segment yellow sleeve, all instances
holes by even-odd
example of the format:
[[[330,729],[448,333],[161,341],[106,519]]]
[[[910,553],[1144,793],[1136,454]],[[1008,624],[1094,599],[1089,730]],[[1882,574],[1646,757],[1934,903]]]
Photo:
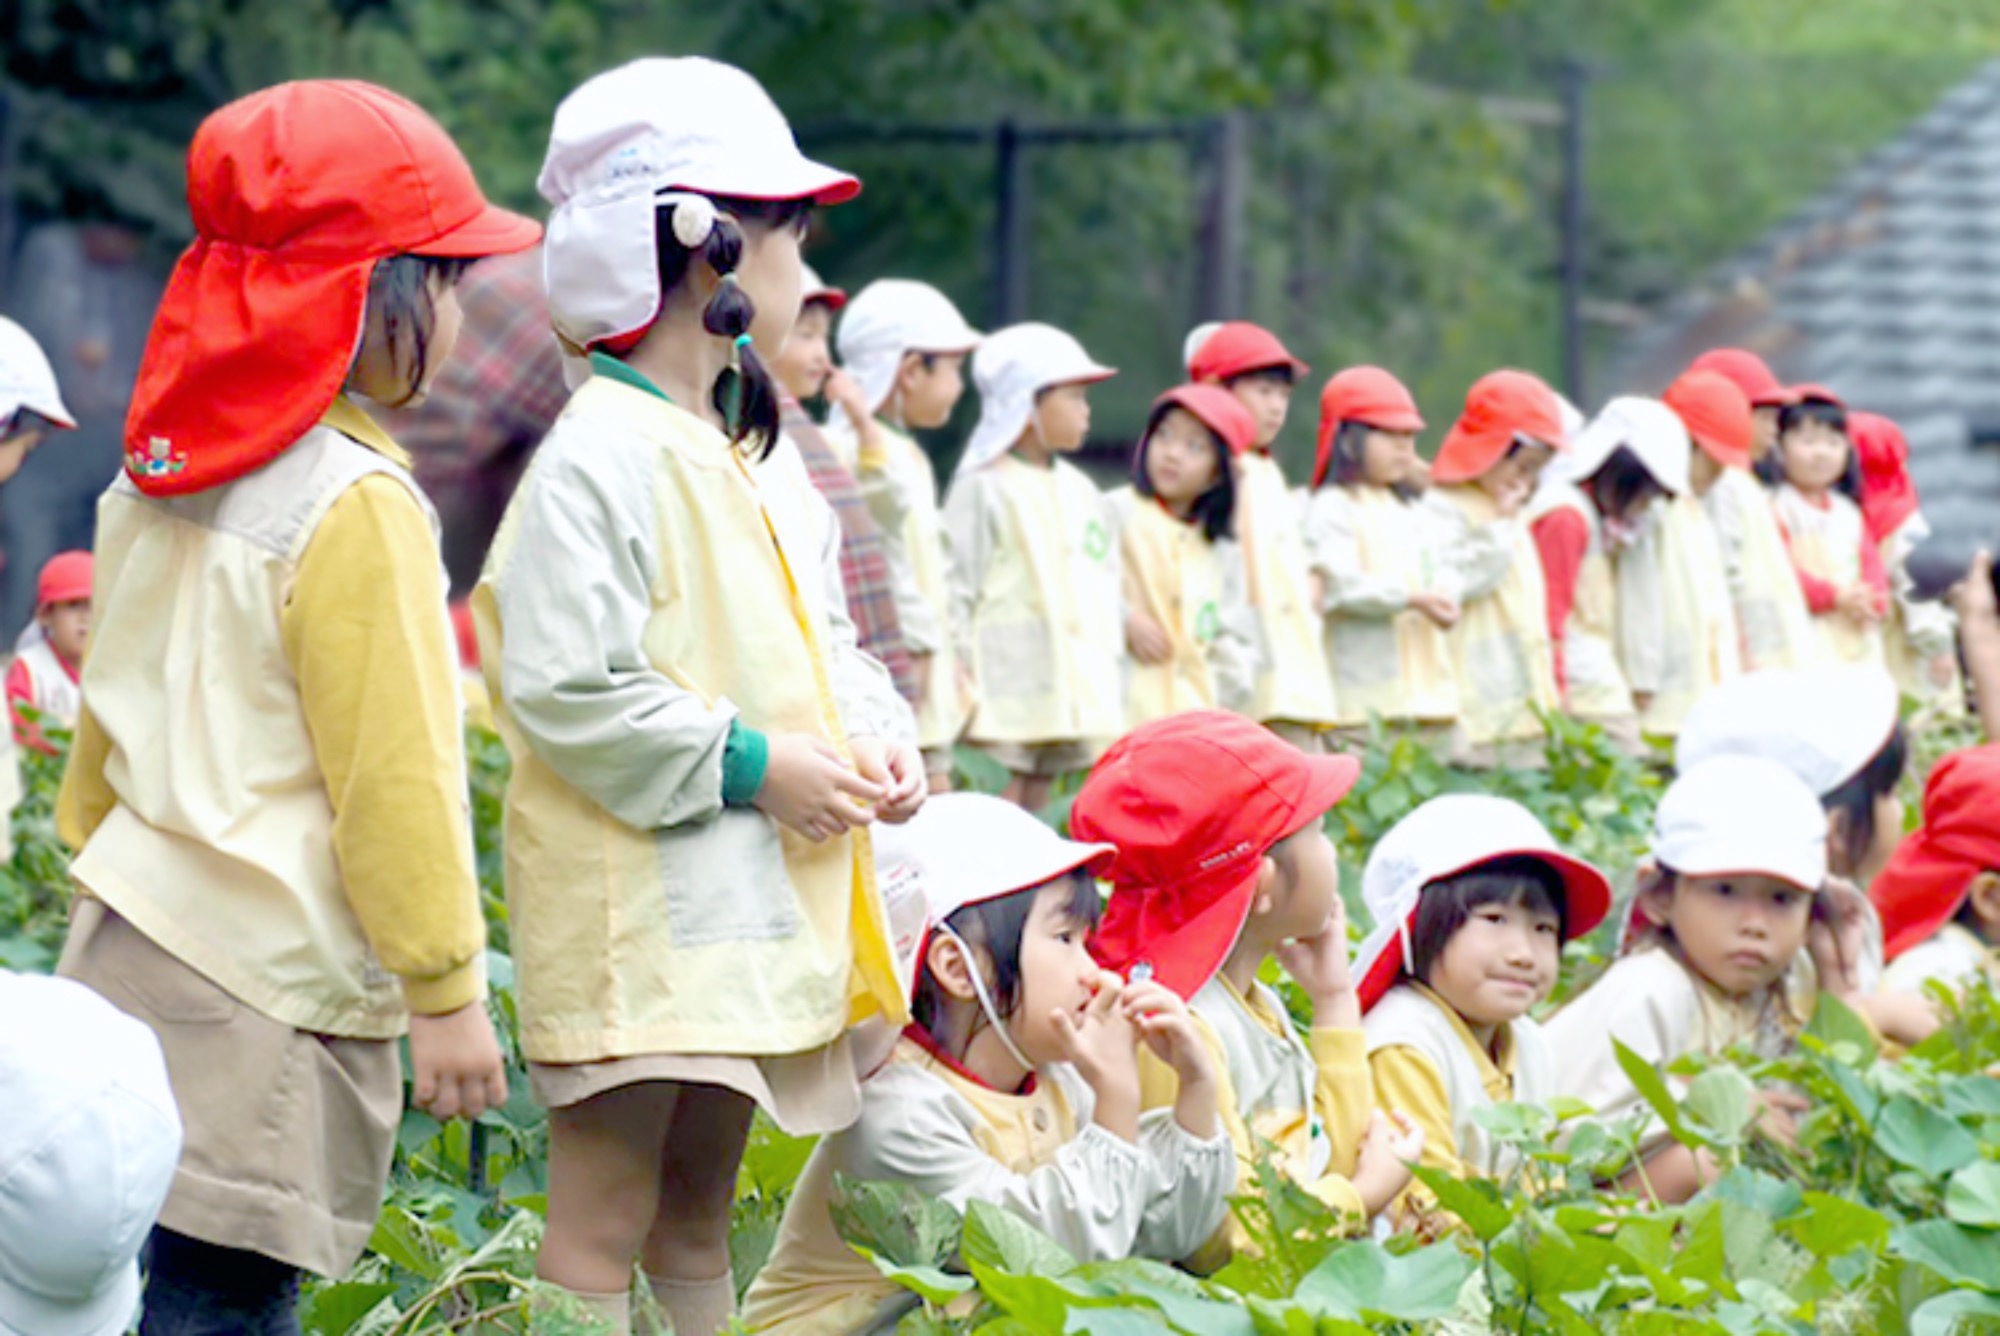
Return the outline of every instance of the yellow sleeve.
[[[1369,1059],[1376,1103],[1386,1111],[1402,1111],[1424,1130],[1425,1142],[1421,1163],[1460,1178],[1478,1176],[1459,1157],[1453,1124],[1452,1112],[1441,1075],[1432,1061],[1412,1047],[1394,1044],[1377,1050]],[[1416,1204],[1427,1210],[1433,1205],[1429,1192],[1415,1181],[1390,1208],[1392,1214],[1405,1204]]]
[[[57,833],[62,842],[73,850],[80,850],[115,805],[116,796],[104,774],[109,748],[109,740],[86,703],[80,711],[56,807]]]
[[[1330,1166],[1346,1174],[1356,1166],[1368,1119],[1375,1107],[1374,1085],[1366,1051],[1365,1032],[1359,1028],[1314,1027],[1307,1031],[1306,1042],[1316,1067],[1315,1106],[1330,1144]]]
[[[479,999],[484,993],[484,926],[473,863],[456,657],[447,637],[444,584],[434,533],[413,496],[395,479],[375,475],[354,485],[333,504],[301,557],[281,618],[282,637],[334,812],[333,842],[347,896],[382,966],[401,979],[409,1008],[420,1014],[447,1014]]]

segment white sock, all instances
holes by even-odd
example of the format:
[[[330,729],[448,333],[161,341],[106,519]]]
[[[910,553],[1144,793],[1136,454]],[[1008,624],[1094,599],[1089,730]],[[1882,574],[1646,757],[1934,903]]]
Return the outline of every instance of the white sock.
[[[657,1276],[649,1273],[647,1279],[656,1302],[668,1318],[674,1336],[717,1336],[729,1323],[737,1311],[733,1275],[726,1271],[718,1277],[702,1280],[689,1280]]]
[[[578,1291],[550,1284],[549,1288],[563,1295],[618,1336],[631,1336],[631,1295],[629,1291],[617,1293],[598,1293]],[[540,1306],[546,1307],[548,1302],[545,1298]]]

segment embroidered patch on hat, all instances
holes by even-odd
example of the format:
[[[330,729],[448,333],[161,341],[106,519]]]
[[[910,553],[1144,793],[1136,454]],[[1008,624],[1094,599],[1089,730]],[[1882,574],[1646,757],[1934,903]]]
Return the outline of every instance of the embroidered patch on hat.
[[[184,452],[174,450],[171,440],[159,435],[149,439],[147,451],[133,450],[128,457],[128,467],[135,476],[150,478],[166,477],[181,473],[186,468],[187,462]]]

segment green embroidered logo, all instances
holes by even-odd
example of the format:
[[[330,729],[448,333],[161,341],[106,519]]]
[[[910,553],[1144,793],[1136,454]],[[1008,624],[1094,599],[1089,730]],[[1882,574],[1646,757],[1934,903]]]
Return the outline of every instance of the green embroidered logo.
[[[1084,552],[1092,562],[1103,562],[1109,554],[1110,545],[1108,530],[1101,520],[1093,519],[1087,525],[1084,537]]]
[[[1195,618],[1194,629],[1195,638],[1198,643],[1206,645],[1214,641],[1219,633],[1219,610],[1217,604],[1213,599],[1202,604]]]

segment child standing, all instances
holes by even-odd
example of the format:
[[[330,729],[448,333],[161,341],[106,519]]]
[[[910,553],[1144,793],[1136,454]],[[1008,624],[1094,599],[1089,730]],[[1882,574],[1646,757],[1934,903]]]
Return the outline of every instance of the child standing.
[[[1463,765],[1539,765],[1545,731],[1537,712],[1559,708],[1548,623],[1547,600],[1538,554],[1521,518],[1542,470],[1567,440],[1556,395],[1538,377],[1517,370],[1500,370],[1481,378],[1468,392],[1465,408],[1438,451],[1423,505],[1440,533],[1439,541],[1462,611],[1450,634],[1460,707],[1454,754]]]
[[[1245,598],[1241,549],[1234,540],[1235,462],[1251,445],[1255,424],[1234,396],[1214,386],[1188,385],[1170,391],[1156,402],[1133,459],[1133,485],[1111,493],[1107,499],[1120,534],[1128,659],[1125,686],[1128,722],[1134,726],[1184,710],[1220,707],[1240,711],[1248,707],[1256,669],[1253,627]]]
[[[1073,832],[1116,845],[1111,898],[1092,946],[1099,960],[1129,980],[1149,978],[1187,1000],[1202,1042],[1216,1059],[1221,1117],[1236,1150],[1238,1191],[1254,1190],[1257,1164],[1275,1147],[1280,1171],[1358,1226],[1375,1215],[1410,1181],[1407,1163],[1422,1153],[1423,1137],[1409,1122],[1375,1116],[1347,950],[1336,857],[1322,827],[1326,812],[1352,789],[1361,768],[1353,757],[1309,756],[1238,716],[1193,711],[1141,727],[1122,739],[1095,768],[1071,809]],[[1302,1043],[1277,995],[1258,976],[1275,959],[1312,1002],[1312,1023]],[[1183,1075],[1148,1062],[1144,1104],[1157,1109],[1186,1096]],[[1234,1220],[1192,1263],[1198,1271],[1219,1264],[1247,1238]]]
[[[1410,813],[1377,842],[1364,871],[1363,894],[1377,925],[1357,954],[1369,1060],[1379,1107],[1405,1109],[1425,1134],[1423,1163],[1460,1177],[1501,1176],[1516,1166],[1479,1123],[1476,1111],[1503,1102],[1542,1103],[1556,1092],[1552,1049],[1529,1013],[1556,985],[1563,942],[1588,932],[1604,919],[1612,901],[1608,881],[1594,867],[1561,853],[1549,833],[1522,806],[1483,794],[1436,797]]]
[[[916,954],[913,1020],[885,1065],[865,1082],[860,1120],[816,1147],[788,1205],[774,1251],[746,1297],[749,1330],[798,1336],[885,1330],[915,1301],[839,1238],[829,1210],[836,1177],[905,1183],[961,1209],[975,1201],[998,1205],[1049,1235],[1084,1263],[1140,1256],[1173,1263],[1190,1254],[1224,1219],[1235,1159],[1216,1117],[1217,1072],[1181,1000],[1157,982],[1126,984],[1094,963],[1083,943],[1102,905],[1091,876],[1112,859],[1112,847],[1060,840],[1046,825],[1004,800],[956,793],[935,798],[909,826],[881,840],[883,877],[915,880],[930,903],[931,926]],[[1138,1054],[1142,1045],[1180,1077],[1180,1093],[1172,1107],[1141,1112]]]
[[[16,658],[6,674],[5,687],[16,744],[54,754],[54,747],[42,736],[43,723],[73,730],[81,707],[80,676],[90,628],[93,562],[90,552],[72,551],[59,554],[46,562],[38,577],[36,620],[24,635]]]
[[[1010,772],[1006,796],[1035,812],[1045,806],[1056,777],[1088,768],[1105,744],[1124,729],[1120,568],[1110,511],[1096,485],[1063,457],[1082,448],[1089,431],[1088,387],[1116,373],[1093,361],[1073,337],[1048,325],[1029,323],[992,334],[974,356],[974,375],[982,398],[981,413],[947,497],[945,518],[952,548],[952,624],[972,673],[978,703],[966,735]]]
[[[1773,501],[1826,661],[1841,663],[1884,663],[1881,624],[1887,611],[1888,586],[1877,546],[1868,540],[1859,504],[1859,467],[1847,434],[1847,409],[1829,390],[1808,384],[1794,389],[1794,401],[1780,409],[1777,460],[1780,472]]]
[[[1257,622],[1259,672],[1249,717],[1274,728],[1291,743],[1309,751],[1322,747],[1324,733],[1339,722],[1331,679],[1323,656],[1321,619],[1312,601],[1298,508],[1272,449],[1286,419],[1295,386],[1308,369],[1272,333],[1254,324],[1238,321],[1219,325],[1203,339],[1188,339],[1189,380],[1225,387],[1243,403],[1257,425],[1253,447],[1238,459],[1238,539],[1244,553],[1249,600]]]
[[[397,1039],[408,1029],[414,1102],[440,1117],[475,1116],[506,1098],[502,1063],[483,1001],[485,936],[472,858],[460,706],[435,517],[396,446],[354,401],[400,406],[421,398],[457,336],[456,277],[469,260],[532,245],[540,228],[486,204],[459,150],[426,114],[395,94],[358,81],[299,81],[253,94],[212,114],[194,136],[187,178],[197,238],[181,258],[154,323],[127,426],[127,468],[99,502],[93,635],[77,732],[57,811],[80,894],[61,966],[158,1033],[185,1127],[185,1151],[151,1248],[146,1329],[291,1332],[300,1271],[339,1276],[360,1256],[377,1220],[403,1098]]]
[[[1628,950],[1597,982],[1569,1002],[1548,1024],[1547,1035],[1556,1060],[1556,1090],[1589,1105],[1601,1121],[1614,1122],[1645,1107],[1617,1060],[1610,1041],[1618,1040],[1661,1071],[1688,1053],[1716,1057],[1740,1045],[1767,1059],[1787,1052],[1817,1006],[1818,988],[1810,972],[1793,970],[1794,961],[1809,945],[1816,961],[1830,965],[1842,949],[1814,905],[1827,874],[1823,819],[1810,790],[1785,766],[1756,757],[1721,757],[1686,769],[1665,794],[1656,812],[1651,867],[1643,872]],[[1639,1166],[1626,1186],[1668,1202],[1686,1201],[1713,1169],[1671,1138],[1654,1118],[1639,1139]],[[1781,1122],[1803,1107],[1795,1095],[1765,1092],[1767,1115]],[[1820,974],[1830,982],[1843,976],[1836,967]]]
[[[823,500],[792,470],[759,467],[776,442],[779,400],[758,351],[779,348],[799,310],[799,242],[811,207],[851,199],[859,183],[800,155],[782,115],[754,79],[727,65],[694,58],[639,60],[587,81],[558,107],[539,187],[554,206],[546,255],[551,315],[561,337],[589,354],[590,372],[541,446],[503,522],[474,599],[486,668],[514,768],[506,799],[506,877],[517,964],[521,1041],[538,1097],[551,1108],[548,1226],[537,1269],[623,1331],[636,1262],[681,1336],[711,1336],[735,1309],[726,1237],[737,1168],[756,1107],[792,1133],[830,1132],[852,1121],[859,1104],[847,1026],[879,1012],[898,1024],[907,1016],[865,826],[909,817],[925,794],[909,716],[880,665],[857,651],[838,572],[838,528]]]
[[[1737,348],[1719,348],[1703,353],[1690,364],[1688,371],[1719,375],[1736,385],[1752,408],[1752,436],[1749,467],[1761,478],[1778,444],[1780,411],[1791,399],[1791,395],[1762,358],[1749,350]]]
[[[2000,795],[2000,746],[1988,745],[1957,751],[1940,760],[1925,785],[1922,826],[1903,840],[1881,873],[1869,884],[1868,895],[1883,919],[1888,962],[1884,990],[1919,991],[1925,982],[1936,981],[1955,989],[1982,975],[2000,990],[2000,830],[1992,820]]]
[[[1323,653],[1334,681],[1339,723],[1350,739],[1366,731],[1371,716],[1442,735],[1458,713],[1457,685],[1447,635],[1461,613],[1408,479],[1416,462],[1415,437],[1425,424],[1408,389],[1386,369],[1359,365],[1336,374],[1322,390],[1317,457],[1304,527],[1315,606],[1324,617]]]
[[[948,541],[939,507],[940,492],[929,455],[910,433],[946,425],[964,391],[963,366],[982,339],[941,291],[919,281],[886,279],[869,284],[849,302],[838,329],[837,344],[844,371],[854,382],[867,413],[850,422],[835,424],[832,435],[885,536],[897,609],[918,685],[918,734],[930,783],[940,791],[950,785],[951,749],[963,733],[973,704],[967,691],[971,667],[959,659],[952,640]]]
[[[1886,662],[1902,693],[1937,708],[1963,710],[1963,698],[1956,651],[1956,622],[1943,601],[1922,601],[1911,598],[1912,582],[1907,567],[1908,555],[1931,534],[1908,469],[1909,446],[1899,425],[1874,413],[1856,412],[1850,416],[1850,437],[1860,465],[1860,502],[1866,541],[1876,549],[1892,599],[1882,627]]]

